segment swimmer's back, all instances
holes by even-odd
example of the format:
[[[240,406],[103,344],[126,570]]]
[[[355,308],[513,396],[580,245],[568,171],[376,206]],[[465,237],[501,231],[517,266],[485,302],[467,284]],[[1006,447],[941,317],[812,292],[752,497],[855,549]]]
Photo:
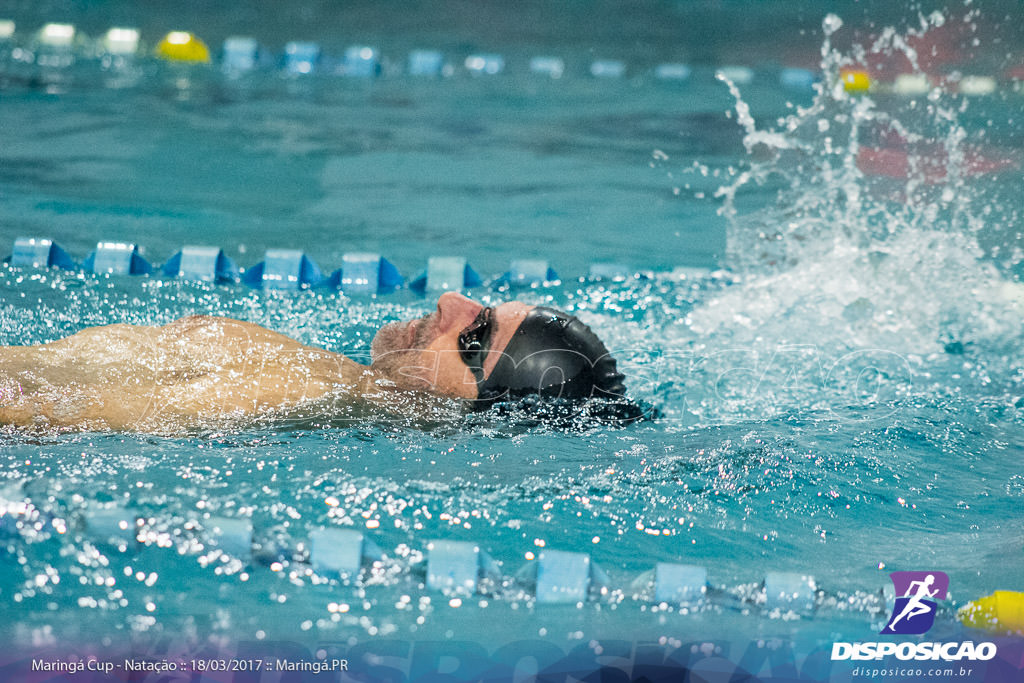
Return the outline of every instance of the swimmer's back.
[[[189,316],[160,327],[119,324],[87,328],[67,338],[36,346],[0,348],[0,422],[29,425],[41,422],[54,426],[153,430],[152,425],[202,422],[230,415],[249,415],[273,408],[288,407],[358,382],[362,368],[340,354],[305,346],[286,336],[247,322],[209,316]]]

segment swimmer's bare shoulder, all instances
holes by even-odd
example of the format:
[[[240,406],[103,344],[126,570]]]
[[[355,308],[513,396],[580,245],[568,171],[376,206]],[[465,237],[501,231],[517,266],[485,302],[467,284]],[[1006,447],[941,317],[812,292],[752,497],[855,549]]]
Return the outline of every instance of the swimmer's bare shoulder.
[[[275,411],[287,411],[329,399],[329,409],[344,411],[356,404],[386,405],[390,392],[369,369],[338,353],[303,345],[296,340],[253,323],[211,316],[189,316],[163,326],[136,326],[121,324],[88,328],[66,338],[35,346],[0,347],[0,423],[86,429],[108,429],[157,432],[243,419]]]

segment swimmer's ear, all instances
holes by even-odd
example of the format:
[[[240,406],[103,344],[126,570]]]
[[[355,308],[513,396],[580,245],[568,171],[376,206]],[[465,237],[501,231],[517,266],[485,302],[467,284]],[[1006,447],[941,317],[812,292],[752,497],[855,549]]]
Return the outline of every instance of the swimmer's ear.
[[[605,355],[594,364],[594,376],[595,396],[601,396],[611,398],[624,398],[626,391],[624,382],[625,376],[617,371],[617,361],[609,355]]]
[[[593,397],[620,399],[625,396],[626,388],[624,382],[625,376],[617,371],[617,363],[598,336],[588,326],[575,317],[569,320],[566,327],[574,349],[586,355],[592,364],[592,382],[594,390]]]

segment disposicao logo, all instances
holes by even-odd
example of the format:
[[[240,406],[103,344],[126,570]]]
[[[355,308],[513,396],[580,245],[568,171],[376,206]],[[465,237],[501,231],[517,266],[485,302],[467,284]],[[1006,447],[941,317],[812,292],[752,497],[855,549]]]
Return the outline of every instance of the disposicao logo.
[[[942,571],[903,571],[890,573],[890,577],[894,585],[896,598],[888,622],[879,633],[885,635],[920,635],[928,631],[934,623],[938,601],[947,599],[949,577]],[[894,656],[900,660],[984,661],[992,659],[997,653],[996,644],[989,642],[976,643],[968,642],[863,642],[853,643],[839,642],[833,643],[831,660],[877,660],[887,656]]]
[[[894,585],[896,598],[890,619],[879,634],[893,634],[908,635],[923,634],[931,628],[934,623],[937,601],[946,600],[949,584],[949,576],[942,571],[903,571],[890,573],[890,577]]]

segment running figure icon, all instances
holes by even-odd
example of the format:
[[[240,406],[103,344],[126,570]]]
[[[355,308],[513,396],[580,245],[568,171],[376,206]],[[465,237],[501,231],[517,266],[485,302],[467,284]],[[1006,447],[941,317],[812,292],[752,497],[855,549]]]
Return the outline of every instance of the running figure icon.
[[[909,620],[916,616],[930,612],[934,607],[930,604],[924,604],[921,599],[935,597],[939,590],[929,591],[929,587],[934,584],[935,578],[933,574],[929,574],[923,581],[915,581],[910,584],[910,591],[916,591],[914,595],[910,597],[903,610],[888,624],[888,628],[893,628],[899,621],[905,617]]]
[[[949,580],[945,573],[937,571],[927,572],[895,572],[890,575],[898,597],[895,598],[891,618],[881,633],[898,634],[920,634],[926,632],[934,623],[937,600],[944,600],[947,595]]]

